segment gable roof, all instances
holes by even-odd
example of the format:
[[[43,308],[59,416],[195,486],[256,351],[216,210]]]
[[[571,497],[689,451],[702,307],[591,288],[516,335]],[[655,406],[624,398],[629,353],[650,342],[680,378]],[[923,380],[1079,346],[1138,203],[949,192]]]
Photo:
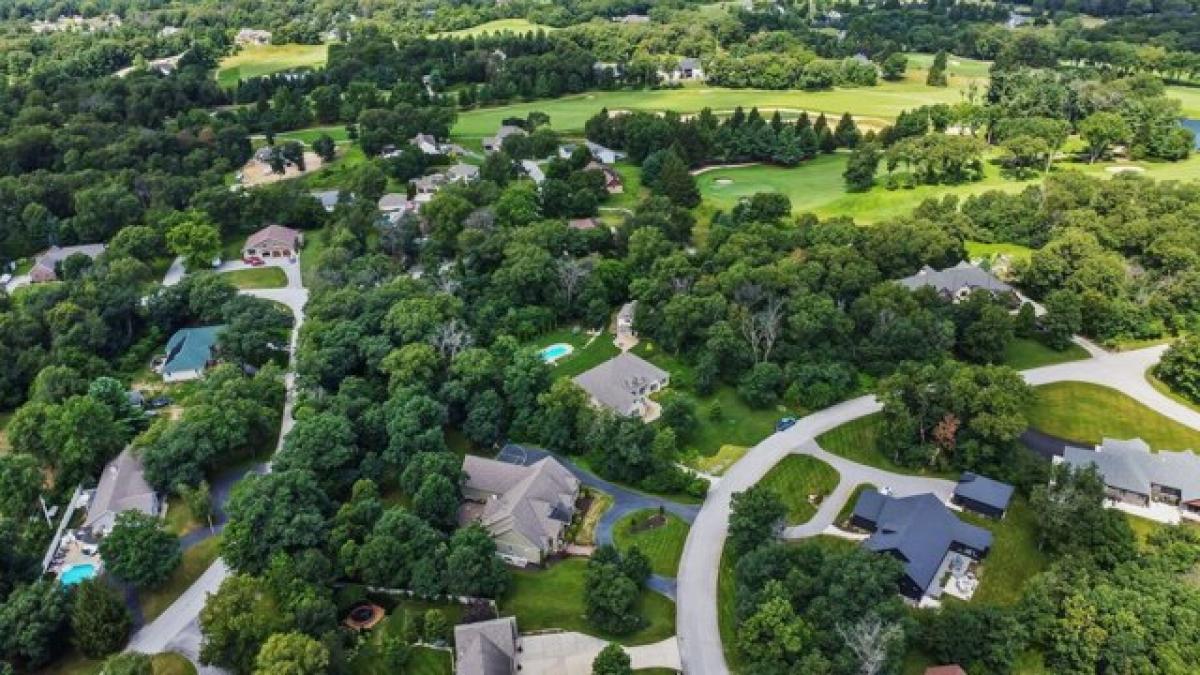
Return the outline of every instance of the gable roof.
[[[116,515],[124,511],[138,510],[151,515],[158,515],[158,496],[144,478],[144,468],[139,458],[127,447],[120,455],[105,466],[95,492],[89,504],[84,527],[93,530],[110,528],[115,521]]]
[[[473,180],[479,177],[480,171],[479,167],[474,165],[459,162],[451,166],[446,170],[445,174],[448,179],[452,181],[466,181]]]
[[[174,334],[167,343],[167,356],[162,371],[164,375],[180,372],[202,369],[213,356],[213,350],[220,333],[225,329],[224,324],[202,327],[181,329]]]
[[[972,472],[963,472],[954,491],[954,495],[998,509],[1003,510],[1007,509],[1014,490],[1013,486]]]
[[[615,157],[619,159],[624,157],[627,155],[622,151],[616,150],[591,141],[585,141],[585,145],[594,156],[604,153],[610,153]]]
[[[680,60],[678,67],[682,71],[696,70],[701,68],[701,64],[700,59],[692,57],[685,57]]]
[[[934,582],[936,573],[952,544],[956,543],[984,552],[991,547],[992,536],[989,531],[961,521],[935,496],[929,493],[900,498],[884,495],[873,489],[867,489],[861,495],[854,509],[854,516],[874,524],[875,530],[863,545],[870,551],[894,553],[904,562],[906,575],[923,591],[927,591]]]
[[[314,191],[310,193],[315,199],[317,199],[326,210],[331,210],[336,207],[339,201],[340,194],[340,190],[332,190]]]
[[[1076,469],[1094,465],[1108,486],[1149,496],[1152,492],[1152,483],[1180,490],[1182,502],[1200,501],[1200,458],[1191,451],[1174,452],[1166,451],[1152,453],[1148,444],[1140,438],[1122,440],[1105,438],[1095,450],[1067,446],[1064,451],[1063,461]]]
[[[106,250],[106,246],[102,244],[86,244],[61,247],[56,245],[48,248],[36,257],[31,273],[36,278],[56,278],[56,265],[76,254],[84,255],[92,259],[96,258]],[[34,275],[34,268],[41,274]]]
[[[504,617],[492,620],[455,626],[454,635],[455,648],[456,675],[512,675],[516,652],[517,626],[515,617]]]
[[[624,352],[575,377],[573,381],[597,401],[622,413],[626,413],[637,401],[637,395],[634,391],[651,382],[658,382],[668,378],[668,372],[629,352]]]
[[[545,457],[531,465],[525,466],[468,455],[464,457],[463,470],[467,475],[464,487],[495,496],[487,501],[479,521],[495,536],[510,531],[517,533],[535,547],[542,548],[546,541],[555,539],[569,522],[574,510],[574,500],[579,490],[579,480],[553,457]]]
[[[409,201],[406,194],[402,193],[389,193],[382,196],[378,201],[377,206],[378,210],[386,212],[409,208]]]
[[[1011,286],[1001,281],[980,267],[967,261],[963,261],[953,267],[937,270],[927,265],[922,268],[917,274],[898,280],[899,284],[913,290],[926,286],[930,286],[943,293],[955,293],[964,288],[975,289],[981,288],[997,293],[1009,292],[1013,290]]]
[[[294,249],[300,236],[298,230],[275,224],[271,224],[248,236],[246,242],[246,248],[260,248],[267,244],[279,244]]]
[[[529,178],[533,180],[537,184],[542,183],[545,179],[544,173],[535,161],[526,159],[521,161],[521,165],[523,170]]]

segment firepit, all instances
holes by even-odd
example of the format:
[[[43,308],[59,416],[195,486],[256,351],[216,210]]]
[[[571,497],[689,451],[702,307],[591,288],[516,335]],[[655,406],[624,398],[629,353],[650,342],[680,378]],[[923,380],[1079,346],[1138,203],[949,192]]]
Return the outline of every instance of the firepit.
[[[360,604],[351,609],[348,616],[342,623],[353,630],[364,631],[372,629],[385,617],[386,613],[382,607],[372,604]]]

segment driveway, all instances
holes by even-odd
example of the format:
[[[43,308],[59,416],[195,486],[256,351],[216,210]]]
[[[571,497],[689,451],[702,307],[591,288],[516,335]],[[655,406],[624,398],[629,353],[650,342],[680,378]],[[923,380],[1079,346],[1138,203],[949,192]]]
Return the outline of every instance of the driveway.
[[[518,665],[522,675],[592,675],[592,661],[608,643],[598,638],[576,632],[557,632],[522,637]],[[679,646],[674,637],[652,644],[623,648],[631,659],[631,665],[634,670],[653,668],[665,668],[675,670],[680,668]]]

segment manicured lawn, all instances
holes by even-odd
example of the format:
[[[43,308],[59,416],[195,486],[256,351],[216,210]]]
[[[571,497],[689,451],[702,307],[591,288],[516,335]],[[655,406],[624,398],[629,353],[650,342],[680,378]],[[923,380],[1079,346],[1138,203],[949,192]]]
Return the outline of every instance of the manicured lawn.
[[[1003,364],[1018,370],[1022,370],[1089,358],[1087,351],[1073,343],[1066,349],[1061,351],[1055,350],[1047,346],[1039,340],[1032,338],[1016,338],[1006,347]]]
[[[728,469],[745,455],[749,447],[727,444],[721,446],[716,454],[709,456],[698,456],[689,461],[690,466],[700,471],[711,475],[722,476]]]
[[[622,208],[634,208],[643,198],[648,191],[643,191],[641,179],[641,168],[628,162],[619,162],[613,166],[622,179],[623,193],[610,195],[601,205],[601,207]]]
[[[1174,98],[1180,100],[1182,104],[1182,112],[1184,116],[1193,118],[1200,117],[1200,88],[1195,87],[1171,86],[1167,88],[1167,94],[1170,98]]]
[[[300,181],[300,185],[305,189],[314,190],[339,188],[347,184],[355,169],[367,161],[366,156],[359,145],[337,145],[337,153],[334,161],[323,165],[315,171],[303,175],[290,180]],[[389,190],[393,190],[393,183],[389,182]]]
[[[619,354],[620,350],[615,345],[611,334],[603,332],[593,338],[583,327],[571,327],[556,330],[535,339],[530,343],[539,349],[558,343],[570,344],[575,349],[571,353],[557,360],[551,370],[556,377],[574,377]]]
[[[614,538],[616,546],[623,550],[635,545],[649,557],[653,571],[658,574],[669,577],[676,576],[685,541],[690,528],[684,521],[669,513],[665,514],[665,522],[661,525],[646,529],[636,530],[640,524],[643,528],[649,518],[658,517],[659,513],[654,510],[642,510],[627,515],[617,522],[614,528]]]
[[[1031,257],[1033,249],[1016,244],[1004,243],[988,243],[973,241],[965,241],[968,257],[973,260],[984,259],[991,259],[997,256],[1006,256],[1014,260],[1027,260]]]
[[[452,31],[446,31],[432,34],[430,38],[453,38],[460,39],[470,37],[476,37],[490,33],[524,33],[540,31],[551,32],[559,29],[555,27],[535,23],[523,18],[510,18],[490,21],[470,28]]]
[[[841,456],[849,460],[895,473],[914,475],[927,475],[936,477],[951,478],[957,477],[957,473],[949,472],[935,472],[923,469],[919,471],[897,465],[893,460],[878,449],[878,438],[882,418],[878,412],[852,421],[819,435],[816,439],[820,447],[831,453]]]
[[[139,599],[146,623],[157,617],[179,597],[187,588],[191,586],[218,557],[220,537],[219,535],[199,543],[183,553],[182,561],[172,574],[160,587],[139,593]]]
[[[813,496],[817,496],[817,503],[836,487],[840,479],[838,472],[827,464],[807,455],[788,455],[771,469],[758,484],[773,490],[780,496],[787,509],[787,525],[799,525],[809,521],[819,508],[809,499]]]
[[[276,142],[278,143],[284,140],[295,140],[310,145],[318,138],[323,135],[329,135],[336,143],[346,143],[350,142],[349,134],[345,125],[327,125],[292,131],[280,132],[276,134]]]
[[[240,80],[298,68],[313,68],[323,66],[327,59],[328,45],[324,44],[313,45],[291,44],[282,45],[250,45],[242,47],[237,53],[222,59],[218,66],[217,75],[218,83],[224,87],[233,87]]]
[[[1105,437],[1123,439],[1141,437],[1155,450],[1200,449],[1200,432],[1189,428],[1169,419],[1116,390],[1088,383],[1062,382],[1037,387],[1035,399],[1027,411],[1030,425],[1046,433],[1077,442],[1098,443]]]
[[[405,599],[398,604],[374,630],[349,664],[349,672],[353,675],[392,675],[395,671],[386,667],[378,650],[380,644],[385,637],[401,638],[409,615],[414,614],[423,615],[428,609],[437,609],[443,612],[450,627],[461,619],[463,609],[460,605],[433,603]],[[407,675],[449,675],[453,672],[450,652],[418,646],[411,648],[411,656],[403,671]]]
[[[263,289],[282,288],[287,285],[286,275],[284,271],[277,267],[258,267],[260,268],[239,269],[222,273],[237,289]]]
[[[184,657],[175,653],[164,653],[153,656],[152,660],[154,671],[154,675],[195,675],[197,671],[194,665]]]
[[[1015,605],[1019,600],[1025,583],[1048,565],[1047,557],[1038,549],[1035,530],[1036,515],[1023,498],[1017,497],[1012,502],[1005,518],[998,521],[966,512],[959,514],[962,519],[989,530],[993,533],[993,544],[988,556],[984,559],[979,587],[971,600],[976,603],[1004,605]]]
[[[947,67],[948,75],[952,78],[961,78],[968,81],[973,80],[986,80],[989,76],[989,72],[992,62],[947,54]],[[926,72],[933,62],[934,54],[928,53],[913,52],[905,54],[908,60],[908,69]]]
[[[1153,373],[1153,369],[1147,371],[1146,378],[1153,388],[1164,395],[1178,402],[1195,410],[1200,411],[1200,405],[1172,389],[1168,384],[1157,377]],[[2,447],[3,441],[3,428],[4,420],[3,415],[0,415],[0,447]]]
[[[870,483],[863,483],[856,486],[845,503],[840,510],[834,522],[839,526],[848,521],[861,494],[868,489],[877,489],[877,486]]]
[[[737,630],[736,587],[736,566],[737,562],[727,540],[721,558],[718,574],[718,591],[717,595],[719,632],[726,661],[732,672],[737,672],[739,659],[736,647]]]
[[[547,570],[513,570],[513,586],[500,603],[500,615],[515,615],[523,632],[556,628],[581,632],[628,645],[647,644],[659,641],[675,634],[675,604],[655,592],[643,590],[637,611],[648,620],[648,625],[633,635],[617,636],[603,633],[586,622],[584,600],[584,575],[587,561],[580,559],[570,559],[556,563]]]

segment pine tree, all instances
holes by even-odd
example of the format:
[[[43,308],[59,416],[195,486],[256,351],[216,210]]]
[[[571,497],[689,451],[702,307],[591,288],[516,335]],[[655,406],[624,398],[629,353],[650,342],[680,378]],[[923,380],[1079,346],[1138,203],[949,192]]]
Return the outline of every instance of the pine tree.
[[[670,151],[663,160],[657,183],[658,192],[668,197],[674,204],[687,208],[696,207],[700,202],[700,194],[694,178],[689,172],[687,166],[674,151]]]
[[[832,153],[837,149],[837,143],[832,132],[827,128],[823,128],[819,134],[818,139],[820,151],[827,154]]]
[[[70,619],[72,631],[72,638],[77,648],[89,658],[99,658],[120,650],[128,638],[131,621],[128,611],[122,601],[106,583],[98,579],[90,579],[78,585],[73,602]]]
[[[828,122],[824,113],[820,113],[813,125],[813,130],[819,137],[824,130],[828,130]]]
[[[777,134],[782,131],[784,124],[782,117],[778,109],[776,110],[773,115],[770,122],[771,128]]]
[[[810,159],[816,155],[819,149],[819,140],[816,134],[809,125],[800,129],[797,135],[802,157],[804,159]]]
[[[848,112],[843,114],[836,128],[834,135],[838,145],[842,147],[853,149],[858,143],[861,138],[861,134],[858,129],[853,119]]]
[[[926,84],[929,86],[944,87],[948,85],[948,78],[946,73],[947,61],[947,53],[943,50],[939,50],[936,54],[928,72]]]
[[[772,157],[772,161],[783,166],[797,166],[804,158],[804,151],[800,144],[797,132],[792,126],[787,126],[778,134]]]
[[[811,128],[811,122],[806,112],[802,111],[797,119],[795,124],[798,132],[800,132],[807,128]]]

